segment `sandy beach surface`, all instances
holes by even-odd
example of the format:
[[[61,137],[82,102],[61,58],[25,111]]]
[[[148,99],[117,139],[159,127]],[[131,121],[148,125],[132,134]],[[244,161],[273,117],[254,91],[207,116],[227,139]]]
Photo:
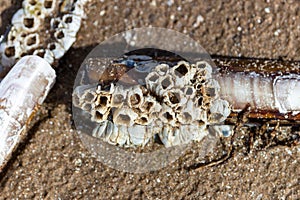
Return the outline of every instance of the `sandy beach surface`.
[[[300,144],[291,146],[279,145],[257,149],[247,149],[248,147],[237,149],[230,158],[220,165],[199,169],[187,166],[194,166],[202,160],[197,157],[197,149],[202,148],[196,144],[181,158],[161,170],[140,174],[121,172],[106,166],[92,157],[90,152],[85,149],[77,135],[72,117],[72,90],[77,71],[87,54],[102,41],[116,34],[129,29],[148,26],[169,28],[184,33],[197,41],[213,56],[240,57],[268,59],[300,60],[300,2],[295,0],[279,1],[234,1],[230,0],[222,1],[189,1],[158,0],[126,1],[91,0],[86,7],[86,17],[77,36],[77,40],[73,46],[59,62],[57,68],[57,81],[35,119],[35,123],[28,131],[28,137],[22,142],[5,169],[0,175],[0,199],[252,199],[256,200],[265,199],[300,199]],[[13,0],[5,0],[0,2],[1,19],[0,26],[3,33],[12,16],[20,6],[20,2]],[[246,140],[250,134],[246,132],[236,132],[236,136]]]

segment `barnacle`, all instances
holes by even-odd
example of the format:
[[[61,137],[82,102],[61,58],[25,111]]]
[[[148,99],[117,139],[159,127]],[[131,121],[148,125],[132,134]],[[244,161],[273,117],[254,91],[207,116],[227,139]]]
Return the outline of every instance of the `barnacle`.
[[[144,87],[140,85],[138,85],[131,87],[131,88],[128,92],[127,101],[127,105],[128,103],[129,107],[134,108],[138,108],[140,107],[144,100],[143,94],[145,91]]]
[[[148,73],[141,82],[145,85],[123,85],[125,79],[120,76],[120,84],[113,83],[116,79],[110,78],[111,82],[110,91],[99,86],[96,90],[84,85],[79,87],[74,90],[74,105],[87,111],[91,106],[92,121],[98,122],[100,127],[96,128],[94,136],[104,138],[105,141],[122,146],[131,146],[144,145],[157,133],[163,144],[167,147],[187,143],[193,141],[200,141],[204,136],[208,134],[208,126],[221,123],[227,118],[230,113],[230,108],[228,102],[219,97],[220,86],[216,80],[212,79],[212,68],[207,62],[201,61],[194,64],[190,64],[185,61],[179,61],[172,67],[165,63],[153,65],[149,65]],[[141,73],[136,71],[130,72],[126,75],[126,80],[136,73]],[[97,62],[104,74],[106,70],[102,62]],[[89,63],[88,69],[92,69],[96,66],[94,61]],[[142,63],[135,63],[134,66],[138,66]]]
[[[6,41],[1,44],[0,51],[0,63],[7,72],[13,64],[19,59],[25,55],[32,54],[40,56],[51,64],[57,59],[61,58],[76,40],[76,36],[81,24],[81,20],[84,15],[84,6],[87,0],[68,1],[68,0],[61,1],[55,0],[23,0],[22,8],[17,11],[12,18],[11,22],[12,26],[8,34]]]

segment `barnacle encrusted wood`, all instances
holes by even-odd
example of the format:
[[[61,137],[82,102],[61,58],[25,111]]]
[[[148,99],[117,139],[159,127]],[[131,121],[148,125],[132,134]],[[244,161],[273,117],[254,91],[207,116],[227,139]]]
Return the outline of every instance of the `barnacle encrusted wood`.
[[[82,18],[84,17],[84,7],[83,7],[88,0],[24,0],[22,4],[22,8],[15,13],[11,21],[12,26],[7,36],[6,41],[0,44],[0,66],[3,68],[0,76],[4,77],[6,73],[16,61],[25,55],[38,55],[43,58],[49,63],[52,64],[57,59],[61,58],[76,40],[76,35],[80,27]]]
[[[124,60],[118,66],[121,73],[112,73],[119,76],[116,80],[109,76],[104,77],[100,76],[100,84],[91,84],[81,85],[75,88],[73,95],[73,104],[90,114],[90,119],[99,124],[94,130],[92,135],[110,143],[122,146],[138,146],[147,144],[154,135],[158,135],[163,144],[167,147],[183,144],[193,141],[201,141],[208,133],[208,125],[223,123],[230,113],[229,105],[227,101],[220,99],[218,94],[220,89],[218,82],[212,79],[212,69],[209,63],[205,61],[200,61],[194,64],[191,64],[185,61],[179,61],[171,64],[163,63],[158,63],[152,60],[149,62],[142,61],[143,66],[139,66],[140,63],[136,63],[131,57]],[[101,73],[110,74],[106,71],[115,71],[116,64],[112,63]],[[110,84],[107,83],[106,79],[110,79]],[[128,69],[122,70],[126,65]],[[95,58],[92,62],[97,62]]]
[[[21,140],[27,124],[37,106],[42,104],[48,93],[55,81],[55,72],[45,60],[37,56],[26,56],[20,59],[7,75],[0,84],[0,128],[1,126],[0,135],[1,139],[0,142],[0,171],[9,158],[11,154]]]

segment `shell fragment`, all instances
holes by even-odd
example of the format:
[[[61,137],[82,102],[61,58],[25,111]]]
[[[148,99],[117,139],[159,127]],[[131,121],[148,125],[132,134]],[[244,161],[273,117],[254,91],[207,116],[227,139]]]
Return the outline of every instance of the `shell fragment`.
[[[22,138],[26,125],[33,114],[35,109],[38,105],[42,104],[55,81],[55,72],[49,64],[43,59],[37,56],[25,56],[16,63],[16,64],[3,80],[0,84],[0,138],[1,136],[0,145],[0,171],[1,171]]]

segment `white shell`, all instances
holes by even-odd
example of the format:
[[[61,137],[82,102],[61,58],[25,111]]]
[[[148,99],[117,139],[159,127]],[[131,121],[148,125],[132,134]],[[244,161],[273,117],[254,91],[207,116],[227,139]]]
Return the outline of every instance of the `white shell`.
[[[296,74],[289,74],[291,75],[279,76],[281,77],[276,77],[273,82],[273,87],[275,102],[275,104],[279,111],[281,113],[294,112],[292,113],[296,114],[300,112],[300,75]]]
[[[60,43],[54,42],[50,43],[49,43],[47,47],[53,54],[55,59],[59,59],[60,58],[64,55],[66,51],[63,46]]]
[[[124,105],[124,107],[116,109],[113,114],[113,122],[116,124],[126,126],[128,127],[133,125],[134,124],[134,120],[136,120],[138,116],[138,114],[133,111],[133,110],[128,107],[125,107]]]
[[[32,115],[36,106],[42,104],[48,93],[55,81],[55,72],[48,63],[41,58],[36,56],[25,56],[16,64],[0,84],[0,128],[1,126],[0,134],[1,138],[0,143],[0,169],[7,160],[7,159],[20,141],[22,132],[25,128],[27,121]]]

